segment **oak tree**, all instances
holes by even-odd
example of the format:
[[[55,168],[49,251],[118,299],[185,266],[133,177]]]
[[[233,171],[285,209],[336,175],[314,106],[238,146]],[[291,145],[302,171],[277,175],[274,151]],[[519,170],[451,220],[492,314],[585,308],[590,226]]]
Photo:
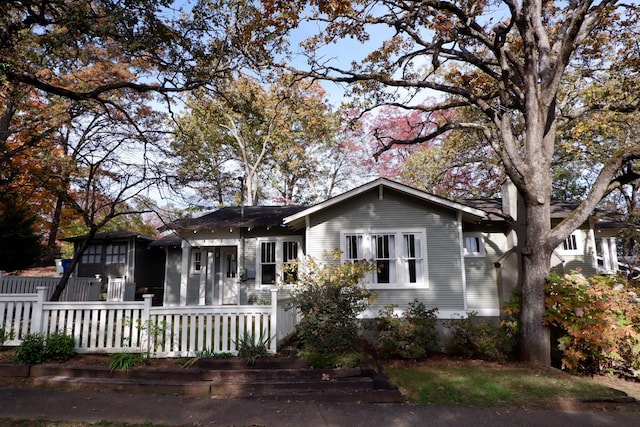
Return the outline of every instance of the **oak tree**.
[[[640,156],[640,142],[635,138],[611,147],[598,165],[588,191],[572,214],[555,226],[551,225],[550,206],[553,184],[552,163],[562,129],[581,119],[600,120],[602,115],[612,111],[626,115],[629,122],[638,122],[639,48],[637,41],[639,9],[637,5],[614,0],[526,1],[461,1],[343,0],[282,2],[275,0],[263,0],[265,14],[275,31],[287,31],[306,21],[315,22],[320,30],[302,44],[309,66],[299,71],[314,78],[349,84],[351,94],[366,108],[394,103],[429,114],[466,108],[474,109],[480,119],[472,121],[436,118],[433,132],[417,140],[423,142],[452,130],[469,129],[483,133],[524,200],[526,225],[518,239],[522,244],[522,359],[533,365],[550,365],[550,342],[548,330],[543,324],[545,279],[548,275],[551,253],[569,234],[583,223],[602,199],[628,178],[618,174],[624,165]],[[363,59],[348,63],[332,60],[339,45],[345,38],[360,41],[367,53]],[[430,106],[414,105],[405,96],[425,94],[440,94],[438,101]],[[565,95],[577,89],[591,88],[590,97],[581,97],[579,102]],[[379,45],[372,35],[387,34]],[[602,81],[608,82],[605,90],[598,90]]]

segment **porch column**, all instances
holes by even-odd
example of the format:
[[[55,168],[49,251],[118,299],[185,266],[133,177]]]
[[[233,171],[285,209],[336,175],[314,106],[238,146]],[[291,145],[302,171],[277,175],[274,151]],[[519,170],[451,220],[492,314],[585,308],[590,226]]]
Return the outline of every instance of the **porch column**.
[[[602,254],[603,262],[603,272],[607,273],[612,271],[611,265],[609,241],[609,238],[605,237],[601,239]]]
[[[619,268],[617,253],[616,237],[610,237],[609,240],[610,241],[609,245],[610,249],[611,265],[612,269],[614,272],[618,272]]]
[[[274,287],[270,289],[271,297],[271,304],[270,327],[269,335],[270,337],[270,346],[269,350],[274,353],[278,352],[277,351],[277,347],[279,338],[278,329],[278,287]]]
[[[179,300],[179,305],[183,306],[187,305],[187,292],[188,282],[189,268],[190,246],[187,242],[183,240],[181,247],[182,251],[180,283]]]
[[[209,258],[210,252],[207,250],[202,250],[201,268],[200,272],[199,291],[199,298],[198,305],[205,305],[206,289],[208,274]]]

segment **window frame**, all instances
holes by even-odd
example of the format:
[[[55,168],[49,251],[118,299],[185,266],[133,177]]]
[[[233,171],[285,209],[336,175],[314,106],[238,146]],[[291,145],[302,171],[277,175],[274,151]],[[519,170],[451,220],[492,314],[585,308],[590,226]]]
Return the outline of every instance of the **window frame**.
[[[191,270],[192,274],[200,274],[202,270],[203,264],[203,255],[204,251],[200,248],[192,248],[191,255]]]
[[[463,232],[463,241],[462,243],[464,256],[468,258],[479,258],[486,257],[486,249],[484,240],[484,236],[482,232]],[[478,251],[469,252],[467,245],[467,239],[475,239],[478,247]]]
[[[557,248],[558,253],[568,255],[578,255],[582,253],[582,249],[585,245],[585,241],[584,234],[575,229],[574,231],[565,238],[560,244]],[[572,245],[575,245],[575,247],[571,248]],[[566,244],[570,241],[569,245]]]
[[[286,265],[293,263],[296,259],[301,260],[303,256],[302,247],[302,236],[274,236],[272,237],[262,237],[256,239],[255,278],[255,285],[256,289],[268,289],[278,285],[290,285],[294,283],[282,283],[285,276],[284,270]],[[262,261],[263,243],[275,243],[275,283],[262,283],[262,267],[264,263]],[[297,252],[297,258],[284,261],[284,243],[295,243]],[[270,265],[274,263],[267,263]]]
[[[417,288],[424,289],[429,288],[426,229],[422,228],[381,228],[383,229],[359,230],[343,230],[340,234],[341,263],[365,260],[373,261],[375,258],[373,236],[393,236],[394,251],[389,250],[389,256],[395,267],[390,269],[389,283],[377,283],[377,272],[369,273],[365,279],[366,287],[370,289],[398,289]],[[357,258],[348,257],[347,239],[350,235],[361,237],[362,247],[362,255]],[[418,247],[414,247],[414,257],[406,255],[404,246],[405,236],[414,236],[414,244],[418,243]],[[414,261],[416,278],[416,282],[410,282],[410,260]]]
[[[105,265],[121,265],[127,263],[128,251],[129,246],[127,242],[121,242],[119,243],[110,243],[105,246]]]
[[[81,264],[101,264],[102,260],[102,244],[90,244],[87,248],[83,253],[81,257]]]

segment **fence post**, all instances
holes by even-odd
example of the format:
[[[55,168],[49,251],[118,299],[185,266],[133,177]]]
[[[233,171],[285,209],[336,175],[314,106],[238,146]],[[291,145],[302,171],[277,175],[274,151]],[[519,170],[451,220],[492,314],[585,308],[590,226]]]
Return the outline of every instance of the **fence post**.
[[[270,289],[271,295],[271,305],[270,328],[270,349],[274,354],[277,350],[278,338],[278,289],[275,287]]]
[[[146,339],[147,343],[146,344],[147,354],[150,354],[151,350],[151,337],[152,333],[151,324],[150,310],[152,303],[153,294],[144,294],[143,297],[144,304],[142,313],[141,324],[144,332],[146,327]],[[123,284],[124,287],[124,281]]]
[[[37,286],[37,300],[32,308],[33,312],[33,319],[32,323],[30,327],[30,333],[36,334],[37,333],[41,333],[43,329],[43,307],[48,289],[48,286]]]

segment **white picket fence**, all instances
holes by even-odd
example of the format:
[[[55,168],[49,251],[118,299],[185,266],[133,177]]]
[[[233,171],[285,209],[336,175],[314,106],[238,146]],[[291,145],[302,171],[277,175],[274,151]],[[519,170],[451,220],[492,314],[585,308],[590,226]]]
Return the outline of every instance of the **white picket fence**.
[[[147,353],[152,357],[192,357],[204,351],[237,353],[239,342],[246,336],[263,337],[266,341],[270,352],[275,352],[278,345],[295,331],[297,316],[296,310],[286,310],[287,300],[278,300],[278,289],[271,290],[271,305],[153,307],[151,303],[152,295],[145,295],[143,302],[46,302],[46,288],[39,287],[36,294],[0,294],[0,325],[8,338],[4,345],[18,346],[26,334],[40,333],[46,335],[60,331],[75,337],[77,353],[102,352],[110,353],[125,352],[138,352]]]
[[[41,277],[19,276],[7,276],[0,271],[0,294],[35,294],[38,287],[46,287],[46,291],[45,298],[48,300],[53,293],[60,280],[60,277]],[[96,301],[100,300],[100,280],[95,278],[85,278],[71,277],[61,295],[60,301]]]

